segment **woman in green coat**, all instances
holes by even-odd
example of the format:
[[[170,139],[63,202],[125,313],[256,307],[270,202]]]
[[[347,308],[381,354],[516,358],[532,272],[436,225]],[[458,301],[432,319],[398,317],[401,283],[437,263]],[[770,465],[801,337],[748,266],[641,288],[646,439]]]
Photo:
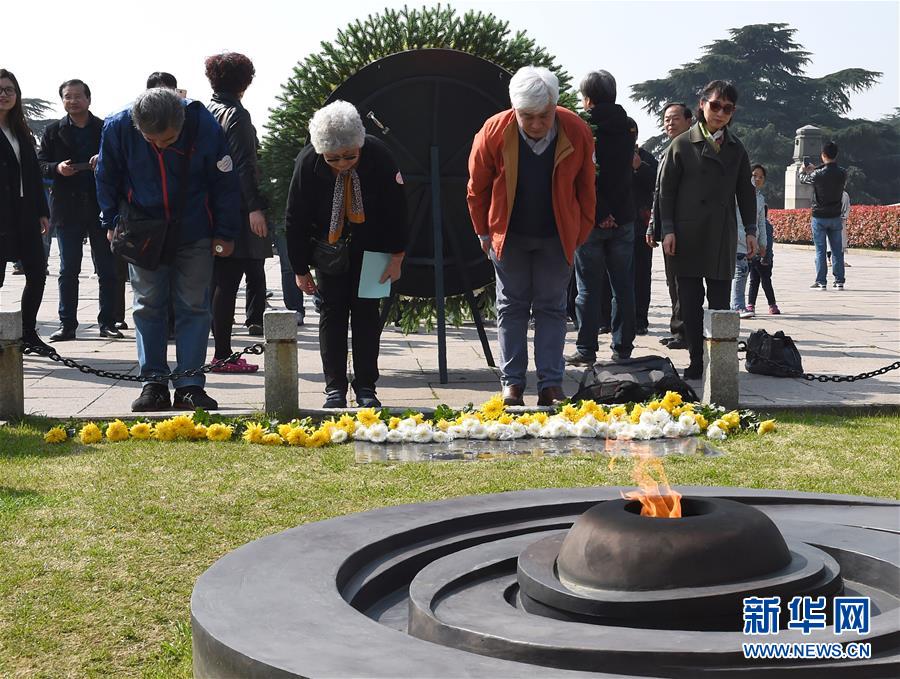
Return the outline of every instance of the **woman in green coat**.
[[[747,256],[751,257],[757,250],[755,211],[756,205],[748,155],[740,140],[735,137],[728,127],[736,108],[738,94],[734,84],[716,79],[704,87],[699,104],[698,122],[672,141],[663,159],[659,183],[659,202],[664,253],[670,256],[678,282],[679,298],[690,354],[690,364],[684,372],[685,379],[698,379],[702,376],[703,362],[702,340],[704,283],[709,309],[728,310],[730,305],[730,287],[735,265],[737,231],[735,202],[746,225]]]

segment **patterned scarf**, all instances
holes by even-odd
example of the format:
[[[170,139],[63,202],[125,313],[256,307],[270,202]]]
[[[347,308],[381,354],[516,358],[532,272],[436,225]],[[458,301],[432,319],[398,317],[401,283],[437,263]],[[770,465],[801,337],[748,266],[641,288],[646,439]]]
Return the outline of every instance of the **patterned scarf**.
[[[331,218],[328,239],[328,243],[335,243],[341,236],[345,218],[352,223],[359,224],[365,221],[359,178],[355,168],[338,173],[335,180]]]

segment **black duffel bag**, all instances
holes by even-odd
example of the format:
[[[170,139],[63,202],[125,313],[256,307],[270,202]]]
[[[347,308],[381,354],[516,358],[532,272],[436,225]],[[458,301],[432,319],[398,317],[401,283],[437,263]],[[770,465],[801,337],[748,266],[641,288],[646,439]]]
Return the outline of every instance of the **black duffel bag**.
[[[746,342],[746,355],[745,366],[747,371],[751,373],[781,377],[795,377],[803,374],[802,360],[800,353],[791,337],[786,335],[781,330],[770,335],[763,329],[752,331]]]
[[[125,201],[121,201],[118,219],[111,243],[112,252],[127,262],[144,269],[155,270],[162,264],[170,264],[175,224],[165,219],[151,217],[138,207]]]
[[[641,402],[656,396],[663,397],[668,390],[679,393],[685,402],[695,402],[699,400],[696,393],[678,374],[676,369],[669,358],[660,356],[646,356],[615,361],[595,363],[592,367],[586,368],[580,382],[579,388],[571,401],[588,400],[607,404],[616,403]]]

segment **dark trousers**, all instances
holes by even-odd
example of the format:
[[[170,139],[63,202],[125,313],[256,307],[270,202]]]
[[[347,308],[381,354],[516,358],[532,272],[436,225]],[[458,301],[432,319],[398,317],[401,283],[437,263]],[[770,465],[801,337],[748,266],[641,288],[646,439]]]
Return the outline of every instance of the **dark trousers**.
[[[731,279],[722,280],[698,277],[688,277],[678,276],[678,293],[685,334],[690,354],[690,363],[694,365],[702,364],[703,356],[703,321],[704,279],[706,284],[705,294],[710,310],[728,310],[730,306],[730,299]]]
[[[245,326],[262,325],[266,304],[266,293],[265,260],[261,259],[242,259],[244,266],[243,272],[246,277],[246,296],[245,307],[246,317]]]
[[[671,258],[663,254],[665,267],[666,281],[671,303],[670,332],[674,338],[685,341],[685,333],[678,290],[678,278],[675,274]]]
[[[771,307],[776,304],[776,299],[771,279],[772,273],[772,264],[763,264],[759,258],[750,261],[749,285],[748,298],[748,304],[755,306],[759,288],[761,283],[768,303]]]
[[[245,272],[247,260],[230,257],[225,258],[215,257],[213,271],[212,328],[215,341],[215,359],[227,359],[232,353],[231,336],[234,320],[236,297],[240,282]]]
[[[361,252],[351,252],[350,270],[345,274],[334,276],[317,273],[317,286],[322,299],[319,324],[319,340],[326,392],[346,392],[348,386],[347,369],[348,331],[352,329],[352,346],[354,379],[352,385],[356,394],[361,389],[374,389],[379,376],[378,360],[381,329],[378,299],[362,299],[357,296],[362,258]]]
[[[22,294],[21,303],[23,336],[27,337],[36,333],[36,318],[42,301],[46,279],[46,267],[47,263],[44,253],[44,247],[42,239],[38,236],[29,239],[23,246],[20,256],[20,260],[25,276],[25,284]],[[5,281],[6,262],[0,262],[0,289]]]
[[[126,304],[125,297],[125,289],[128,278],[128,263],[119,257],[114,257],[116,273],[116,285],[114,309],[113,315],[115,322],[125,322],[125,317]]]
[[[94,267],[99,279],[99,304],[98,323],[102,325],[113,325],[115,321],[116,291],[117,281],[115,259],[110,249],[106,230],[101,228],[99,224],[75,225],[70,224],[56,228],[57,242],[60,253],[60,271],[58,280],[59,292],[59,304],[58,311],[61,324],[66,327],[78,327],[77,313],[79,294],[79,278],[83,256],[83,240],[86,236],[89,240]]]
[[[651,296],[651,278],[653,249],[647,245],[645,238],[647,223],[638,218],[634,225],[634,280],[636,328],[645,329],[649,327],[648,315]]]
[[[275,231],[275,244],[279,258],[282,285],[283,301],[287,309],[297,311],[302,318],[304,315],[303,294],[296,285],[295,275],[292,268],[289,260],[286,234],[282,231]]]

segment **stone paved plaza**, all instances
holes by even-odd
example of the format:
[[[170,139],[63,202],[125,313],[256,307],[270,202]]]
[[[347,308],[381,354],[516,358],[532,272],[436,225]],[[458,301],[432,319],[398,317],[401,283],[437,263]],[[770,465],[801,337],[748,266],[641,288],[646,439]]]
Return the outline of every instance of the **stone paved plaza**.
[[[807,373],[854,374],[878,368],[900,359],[900,254],[854,250],[848,253],[847,287],[842,291],[808,289],[814,277],[812,247],[777,244],[773,281],[782,316],[769,316],[761,290],[757,317],[742,321],[742,339],[755,329],[782,330],[797,342]],[[406,335],[388,328],[382,338],[378,394],[384,404],[393,407],[433,407],[441,403],[456,406],[482,402],[499,391],[498,372],[487,367],[474,325],[447,329],[449,384],[439,384],[436,332]],[[114,382],[83,374],[41,357],[25,357],[25,412],[56,417],[105,417],[130,415],[130,403],[140,391],[134,383]],[[742,406],[754,408],[889,405],[900,405],[900,370],[856,383],[824,383],[751,375],[742,370],[740,380]],[[100,339],[97,326],[98,291],[87,251],[81,277],[78,340],[55,345],[60,354],[101,369],[135,374],[137,370],[133,324],[129,310],[127,340]],[[318,409],[324,400],[315,311],[308,304],[305,326],[298,328],[300,409]],[[233,414],[261,410],[264,397],[262,369],[253,375],[215,374],[208,376],[207,389],[225,412]],[[654,256],[650,335],[638,338],[634,355],[668,354],[679,369],[687,365],[687,351],[668,352],[657,340],[667,333],[669,305],[659,249]],[[56,327],[58,256],[54,242],[47,288],[39,317],[39,332],[45,340]],[[10,265],[0,301],[3,311],[18,308],[24,276],[13,276]],[[254,341],[243,326],[243,289],[238,298],[234,345],[239,350]],[[277,258],[267,265],[272,307],[282,309]],[[567,394],[573,394],[581,371],[569,369],[564,387]],[[498,356],[495,327],[487,324],[493,355]],[[536,392],[533,382],[526,392],[526,404],[535,404]],[[574,347],[575,333],[570,324],[567,352]],[[174,346],[170,346],[170,365],[174,367]],[[609,349],[603,348],[599,358],[609,358]],[[262,366],[262,356],[248,358]],[[212,337],[207,356],[212,357]],[[130,287],[125,294],[130,305]]]

